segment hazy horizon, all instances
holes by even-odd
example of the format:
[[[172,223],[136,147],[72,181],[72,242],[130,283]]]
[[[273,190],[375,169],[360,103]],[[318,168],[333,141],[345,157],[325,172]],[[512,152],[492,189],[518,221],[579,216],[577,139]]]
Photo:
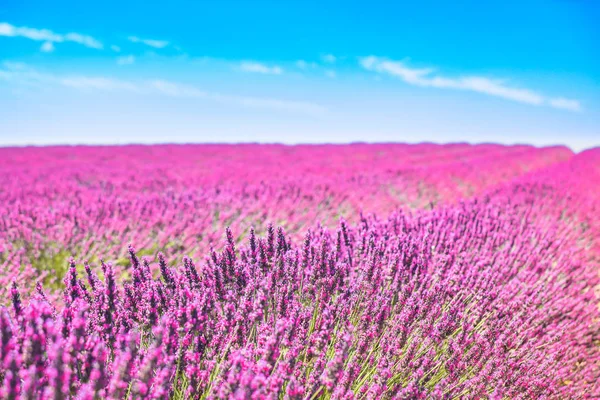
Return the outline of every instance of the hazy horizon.
[[[129,142],[125,141],[118,143],[97,141],[99,142],[62,142],[10,144],[0,143],[0,148],[54,147],[114,147],[137,146],[167,146],[171,145],[178,146],[198,146],[207,145],[211,146],[220,145],[228,146],[243,145],[263,145],[267,146],[271,145],[290,146],[329,146],[364,145],[395,145],[399,144],[416,145],[431,144],[440,146],[466,144],[475,146],[480,145],[498,145],[510,147],[513,146],[529,146],[538,148],[559,147],[565,147],[576,153],[580,153],[584,151],[593,149],[600,148],[600,144],[587,147],[575,148],[566,144],[560,143],[534,144],[523,142],[502,143],[486,141],[474,142],[462,141],[440,142],[424,140],[411,142],[403,141],[363,141],[341,142],[267,142],[248,141],[228,142],[170,142],[166,141],[162,142]]]

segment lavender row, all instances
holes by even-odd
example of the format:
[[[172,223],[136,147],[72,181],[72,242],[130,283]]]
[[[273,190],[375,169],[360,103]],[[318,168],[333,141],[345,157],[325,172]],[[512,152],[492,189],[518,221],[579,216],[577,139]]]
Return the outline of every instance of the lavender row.
[[[72,255],[98,263],[100,256],[113,261],[118,272],[127,262],[124,243],[136,243],[146,255],[161,251],[174,258],[184,252],[200,258],[213,246],[218,246],[223,229],[230,225],[239,237],[247,235],[251,225],[263,230],[268,220],[283,227],[296,240],[300,240],[306,229],[318,222],[333,228],[340,216],[355,224],[361,211],[387,215],[398,208],[419,208],[455,201],[474,195],[525,173],[571,158],[573,152],[564,148],[534,148],[529,146],[401,144],[357,145],[344,146],[215,145],[95,147],[72,147],[0,149],[0,293],[5,296],[11,280],[16,279],[24,290],[32,288],[36,280],[42,280],[50,292],[62,286],[59,278],[65,271],[65,260]]]

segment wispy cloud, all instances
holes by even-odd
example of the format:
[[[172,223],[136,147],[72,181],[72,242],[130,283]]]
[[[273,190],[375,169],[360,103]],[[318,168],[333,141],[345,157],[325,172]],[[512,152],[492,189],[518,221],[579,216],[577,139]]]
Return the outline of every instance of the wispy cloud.
[[[284,72],[282,68],[276,65],[274,66],[270,66],[260,63],[252,61],[242,61],[239,67],[242,71],[247,72],[266,74],[280,75]]]
[[[302,69],[306,69],[308,67],[308,63],[306,61],[302,60],[299,60],[295,63],[298,68]]]
[[[502,80],[494,80],[486,77],[474,76],[463,76],[455,78],[444,77],[436,73],[434,68],[414,68],[407,66],[404,62],[391,60],[374,56],[369,56],[360,59],[361,66],[368,70],[393,76],[399,78],[409,84],[416,86],[470,91],[532,105],[543,105],[573,111],[581,111],[581,104],[576,100],[561,98],[548,98],[532,90],[509,86]]]
[[[581,106],[579,102],[578,101],[564,98],[553,98],[549,100],[550,105],[555,108],[563,109],[571,111],[581,111]]]
[[[165,80],[154,80],[149,82],[148,81],[149,86],[154,89],[160,93],[173,97],[194,98],[205,98],[209,97],[209,93],[192,86],[173,82]]]
[[[299,60],[295,62],[296,67],[303,70],[310,69],[308,68],[313,69],[318,67],[317,63],[313,62],[308,62],[304,60]]]
[[[49,53],[54,51],[55,49],[53,42],[47,41],[48,42],[44,42],[40,48],[41,51],[44,52]]]
[[[99,49],[103,49],[103,45],[100,42],[93,38],[89,36],[83,35],[76,33],[69,33],[65,36],[65,40],[73,42],[78,43],[87,47]]]
[[[207,99],[226,104],[234,104],[246,107],[271,109],[302,113],[313,115],[322,115],[327,111],[325,107],[314,103],[306,102],[285,100],[270,98],[232,95],[215,92],[207,92],[199,89],[193,86],[162,80],[155,80],[148,82],[150,87],[163,94],[173,97],[192,98]]]
[[[129,55],[127,56],[122,56],[117,58],[117,65],[129,65],[134,64],[135,60],[135,58],[133,55]]]
[[[285,100],[280,99],[259,97],[225,95],[216,93],[213,93],[211,97],[215,100],[220,102],[237,104],[243,106],[253,108],[258,108],[278,110],[304,114],[316,116],[320,116],[326,113],[327,109],[321,105],[309,102]]]
[[[167,41],[162,40],[142,39],[136,36],[130,36],[129,35],[128,40],[133,43],[141,43],[151,47],[159,49],[167,47],[170,43]]]
[[[203,99],[220,103],[253,108],[270,109],[316,116],[322,115],[328,111],[324,106],[310,102],[287,100],[274,98],[243,96],[204,91],[194,86],[160,79],[140,81],[123,80],[110,77],[72,76],[60,76],[52,74],[42,73],[24,64],[5,62],[0,70],[0,79],[18,84],[43,84],[56,85],[84,91],[96,90],[111,92],[129,92],[129,93],[162,95],[171,97],[195,99]]]
[[[0,79],[18,85],[55,85],[67,87],[75,89],[86,90],[121,91],[142,92],[141,88],[135,83],[108,77],[93,77],[81,75],[75,75],[65,76],[42,72],[26,64],[18,62],[3,62],[0,71]]]
[[[47,29],[38,29],[26,27],[17,27],[7,23],[0,23],[0,36],[11,37],[21,37],[36,41],[41,41],[53,43],[71,42],[79,44],[89,48],[99,49],[103,49],[103,44],[93,37],[76,33],[59,34]]]
[[[337,58],[337,57],[332,54],[325,54],[321,56],[321,60],[326,63],[332,64],[336,62]]]
[[[108,77],[70,76],[72,77],[59,77],[55,78],[55,82],[68,87],[85,90],[91,90],[93,89],[107,91],[118,91],[141,92],[144,90],[134,83]]]
[[[116,45],[112,45],[110,46],[111,50],[113,50],[115,52],[120,52],[121,50],[122,49],[118,46]]]
[[[337,77],[337,73],[333,70],[326,70],[325,73],[326,76],[330,78],[335,78]]]

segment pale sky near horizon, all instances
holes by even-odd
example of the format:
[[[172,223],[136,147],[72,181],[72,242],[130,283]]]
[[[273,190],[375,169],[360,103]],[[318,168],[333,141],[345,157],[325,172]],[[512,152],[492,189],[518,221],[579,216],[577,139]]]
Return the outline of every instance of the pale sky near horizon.
[[[171,1],[105,1],[94,5],[76,1],[6,0],[0,6],[0,145],[89,144],[220,142],[336,143],[357,142],[491,142],[541,145],[564,144],[577,151],[600,145],[600,50],[600,3],[583,1],[464,1],[446,5],[429,0],[407,5],[382,1],[364,2],[270,1]]]

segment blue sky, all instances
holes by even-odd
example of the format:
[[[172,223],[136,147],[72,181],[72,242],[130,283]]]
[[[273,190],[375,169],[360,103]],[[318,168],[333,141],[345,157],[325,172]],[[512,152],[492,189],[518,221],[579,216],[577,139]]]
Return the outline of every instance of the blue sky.
[[[583,0],[496,2],[466,1],[453,2],[425,1],[403,4],[384,1],[357,2],[277,1],[106,1],[100,2],[5,0],[0,5],[0,145],[72,143],[183,142],[345,142],[356,141],[447,142],[454,141],[548,144],[566,144],[577,150],[600,145],[600,27],[600,7],[597,2]]]

